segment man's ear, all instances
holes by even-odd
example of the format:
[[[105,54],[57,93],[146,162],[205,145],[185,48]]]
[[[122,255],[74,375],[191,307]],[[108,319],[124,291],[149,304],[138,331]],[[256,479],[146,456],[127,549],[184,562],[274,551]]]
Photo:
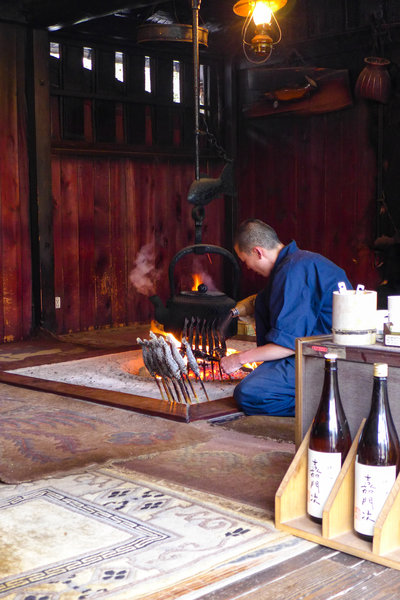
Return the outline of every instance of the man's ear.
[[[252,251],[256,256],[259,260],[260,259],[263,257],[263,253],[261,248],[257,246],[255,247],[253,247]]]

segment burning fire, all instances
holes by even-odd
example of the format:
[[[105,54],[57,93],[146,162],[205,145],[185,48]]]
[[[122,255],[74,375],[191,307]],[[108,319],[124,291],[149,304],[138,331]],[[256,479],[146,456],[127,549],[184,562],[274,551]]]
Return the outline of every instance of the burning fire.
[[[205,361],[200,361],[199,365],[203,366],[200,370],[201,374],[201,379],[206,380],[214,380],[216,374],[219,379],[217,372],[219,370],[217,365],[213,368],[212,364]],[[181,344],[176,337],[160,328],[159,324],[153,320],[151,322],[151,331],[157,335],[168,336],[170,340],[174,343],[177,348],[181,348]],[[235,373],[228,376],[224,374],[224,378],[237,379],[242,379],[246,374],[246,372],[254,370],[258,365],[258,363],[254,362],[252,363],[248,363],[242,366],[245,371],[240,370]],[[228,347],[226,352],[227,356],[234,354],[237,350]],[[201,344],[198,349],[202,349]],[[193,377],[192,373],[189,377]]]
[[[192,275],[193,282],[192,291],[197,291],[198,287],[202,282],[201,279],[200,274],[196,273]]]

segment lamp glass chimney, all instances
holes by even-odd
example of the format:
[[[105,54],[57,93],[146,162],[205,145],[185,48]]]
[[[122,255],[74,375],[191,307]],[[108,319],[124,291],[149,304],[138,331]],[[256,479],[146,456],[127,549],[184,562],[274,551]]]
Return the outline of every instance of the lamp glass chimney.
[[[257,1],[253,11],[253,19],[256,26],[264,24],[270,24],[272,17],[272,12],[270,8],[266,2],[259,0],[261,1]]]

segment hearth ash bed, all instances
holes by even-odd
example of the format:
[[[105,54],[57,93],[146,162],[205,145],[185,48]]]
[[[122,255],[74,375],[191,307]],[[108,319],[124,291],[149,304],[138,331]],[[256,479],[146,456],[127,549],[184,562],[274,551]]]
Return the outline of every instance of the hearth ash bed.
[[[83,359],[21,368],[5,371],[3,375],[9,374],[9,382],[25,387],[60,393],[87,400],[134,410],[150,414],[157,414],[175,419],[189,421],[238,412],[232,396],[233,391],[238,379],[213,380],[204,382],[208,396],[207,400],[201,385],[193,379],[192,383],[198,398],[190,404],[169,403],[162,397],[159,387],[144,367],[141,350],[132,350]],[[229,347],[235,350],[244,350],[254,346],[254,343],[240,340],[229,340]]]

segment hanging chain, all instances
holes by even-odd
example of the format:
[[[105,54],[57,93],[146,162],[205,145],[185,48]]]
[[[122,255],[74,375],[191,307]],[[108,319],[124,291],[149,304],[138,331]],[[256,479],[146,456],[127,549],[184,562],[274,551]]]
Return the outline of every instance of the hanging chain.
[[[372,40],[372,51],[375,55],[383,57],[385,53],[385,44],[392,42],[390,30],[387,26],[387,22],[385,20],[385,11],[382,2],[370,16],[370,24]]]
[[[215,150],[218,156],[226,162],[231,162],[234,160],[229,157],[225,149],[219,144],[215,135],[209,131],[208,125],[205,116],[201,114],[203,125],[204,130],[199,129],[199,134],[206,136],[210,144]]]

